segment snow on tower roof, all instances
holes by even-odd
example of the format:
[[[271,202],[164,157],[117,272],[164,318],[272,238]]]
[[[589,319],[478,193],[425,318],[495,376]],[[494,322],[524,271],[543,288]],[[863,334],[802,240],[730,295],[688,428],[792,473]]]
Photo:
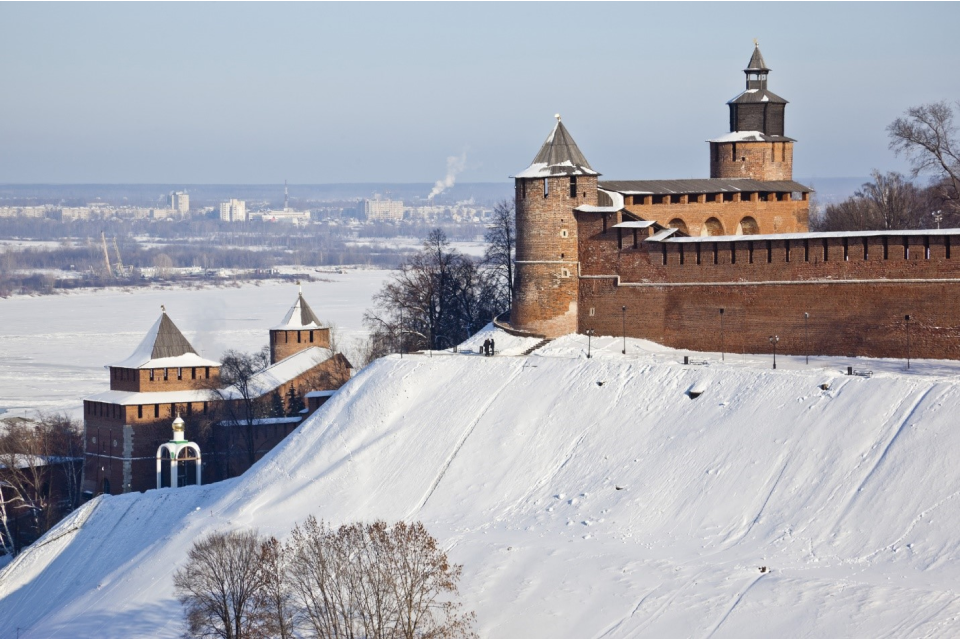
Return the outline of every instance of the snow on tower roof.
[[[160,317],[154,324],[140,344],[128,358],[111,366],[119,368],[156,368],[173,367],[220,366],[219,362],[200,357],[192,346],[163,310]]]
[[[300,292],[295,302],[285,316],[281,324],[272,328],[271,330],[301,330],[322,328],[322,324],[313,312],[302,296],[302,292]]]
[[[600,175],[592,169],[570,134],[557,115],[557,123],[529,167],[511,177],[514,178],[533,178],[568,175]]]

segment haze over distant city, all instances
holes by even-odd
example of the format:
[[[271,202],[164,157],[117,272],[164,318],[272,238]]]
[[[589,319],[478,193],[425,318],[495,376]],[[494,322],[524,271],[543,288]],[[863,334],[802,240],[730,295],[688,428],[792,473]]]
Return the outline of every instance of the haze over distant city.
[[[727,101],[743,89],[743,70],[757,37],[771,69],[770,89],[789,100],[786,134],[797,139],[794,174],[812,177],[866,176],[873,168],[905,171],[906,165],[888,150],[885,127],[911,105],[960,98],[960,45],[953,32],[960,16],[959,4],[567,4],[36,4],[4,3],[0,8],[5,35],[0,42],[0,68],[6,93],[0,119],[0,183],[139,183],[226,184],[444,181],[451,173],[464,182],[502,182],[529,163],[560,113],[592,165],[609,179],[699,177],[708,175],[706,140],[728,131]]]

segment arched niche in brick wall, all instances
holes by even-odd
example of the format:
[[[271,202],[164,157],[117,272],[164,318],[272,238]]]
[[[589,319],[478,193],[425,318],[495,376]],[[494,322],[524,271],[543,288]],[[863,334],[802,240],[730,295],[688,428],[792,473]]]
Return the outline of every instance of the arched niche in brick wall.
[[[717,218],[711,217],[706,220],[701,228],[700,236],[721,236],[725,234],[722,224]]]
[[[689,234],[688,228],[686,224],[682,219],[678,218],[674,218],[669,222],[667,226],[671,228],[674,228],[685,234]]]
[[[737,235],[754,235],[759,234],[759,226],[756,220],[750,216],[746,216],[738,223]]]

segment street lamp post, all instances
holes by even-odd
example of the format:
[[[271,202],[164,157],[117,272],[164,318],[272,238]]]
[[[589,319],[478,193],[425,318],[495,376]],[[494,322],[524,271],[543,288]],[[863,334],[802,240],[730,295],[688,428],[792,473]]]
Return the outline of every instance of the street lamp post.
[[[622,307],[622,325],[623,343],[623,347],[622,354],[626,354],[626,345],[625,322],[625,313],[627,308],[624,304]]]
[[[591,340],[592,336],[595,332],[594,329],[588,329],[585,331],[588,337],[588,351],[587,358],[591,358]]]
[[[906,342],[907,368],[908,371],[910,368],[910,331],[909,329],[911,316],[909,314],[905,316]]]
[[[769,340],[772,345],[773,349],[773,369],[777,369],[776,360],[776,347],[779,340],[778,336],[775,335],[770,337],[769,336]]]
[[[725,352],[724,337],[724,329],[723,322],[724,312],[724,308],[719,308],[720,324],[720,330],[721,352],[721,360],[725,362],[725,357],[724,350]]]
[[[808,331],[808,325],[809,313],[804,311],[804,340],[805,362],[808,366],[809,362],[809,354]]]

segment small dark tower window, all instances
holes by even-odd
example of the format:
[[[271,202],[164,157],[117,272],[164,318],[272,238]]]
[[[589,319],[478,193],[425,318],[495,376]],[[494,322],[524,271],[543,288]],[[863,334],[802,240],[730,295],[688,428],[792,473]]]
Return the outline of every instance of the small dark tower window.
[[[549,195],[549,178],[544,178],[543,187],[543,195],[546,199]]]
[[[573,175],[570,179],[570,198],[577,198],[577,176]]]

